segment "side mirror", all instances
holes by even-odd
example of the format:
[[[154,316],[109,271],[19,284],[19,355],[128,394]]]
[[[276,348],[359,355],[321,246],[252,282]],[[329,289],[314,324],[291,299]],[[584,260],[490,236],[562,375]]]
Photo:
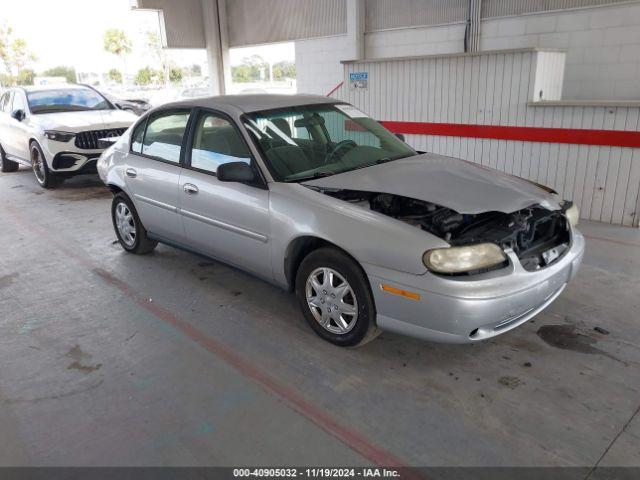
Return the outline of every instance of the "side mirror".
[[[219,165],[216,174],[219,181],[226,182],[230,182],[249,183],[255,181],[255,174],[253,168],[248,163],[242,162],[230,162]]]
[[[402,141],[405,142],[405,138],[404,134],[399,133],[395,133],[395,136]]]
[[[14,110],[11,114],[11,117],[20,122],[26,117],[26,116],[25,112],[21,109],[16,109],[18,110]]]

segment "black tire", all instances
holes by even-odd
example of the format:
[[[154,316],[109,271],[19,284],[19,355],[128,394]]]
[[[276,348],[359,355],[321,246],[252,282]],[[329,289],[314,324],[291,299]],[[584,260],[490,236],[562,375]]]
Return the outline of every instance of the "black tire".
[[[336,345],[346,347],[363,345],[376,338],[380,332],[375,323],[376,312],[372,293],[367,279],[361,267],[350,257],[336,248],[325,247],[311,252],[302,262],[296,274],[296,295],[306,320],[314,331],[322,338]],[[306,290],[307,281],[311,274],[319,269],[327,267],[333,270],[343,277],[350,286],[357,301],[357,315],[354,326],[346,333],[333,333],[323,327],[315,317],[307,301]]]
[[[19,167],[18,163],[7,159],[4,150],[0,144],[0,171],[4,173],[9,173],[18,171]]]
[[[157,242],[148,238],[147,232],[142,223],[133,204],[127,195],[121,192],[116,195],[113,200],[111,209],[113,226],[117,237],[120,244],[125,251],[135,254],[147,254],[152,252],[157,245]],[[135,237],[133,242],[124,239],[118,227],[116,215],[119,204],[124,204],[131,214],[133,225],[135,229]]]
[[[44,154],[40,146],[35,140],[30,143],[30,157],[32,165],[32,169],[37,182],[40,186],[46,189],[52,189],[62,183],[63,179],[57,176],[50,171]],[[36,157],[37,154],[40,158]]]

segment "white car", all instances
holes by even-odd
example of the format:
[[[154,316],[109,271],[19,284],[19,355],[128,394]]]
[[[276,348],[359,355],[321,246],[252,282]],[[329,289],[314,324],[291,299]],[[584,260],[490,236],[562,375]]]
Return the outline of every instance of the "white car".
[[[19,164],[32,167],[38,182],[43,188],[52,188],[65,178],[75,175],[96,172],[96,162],[104,148],[100,139],[118,137],[138,118],[134,114],[118,109],[101,94],[90,88],[78,85],[11,88],[0,97],[0,171],[5,172],[17,171]]]

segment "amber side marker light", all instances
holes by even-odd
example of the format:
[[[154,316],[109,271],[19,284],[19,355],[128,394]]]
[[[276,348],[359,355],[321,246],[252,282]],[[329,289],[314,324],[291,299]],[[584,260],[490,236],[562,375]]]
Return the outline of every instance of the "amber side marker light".
[[[385,284],[381,284],[380,286],[383,291],[396,295],[411,299],[412,300],[418,301],[422,298],[419,294],[401,289]]]

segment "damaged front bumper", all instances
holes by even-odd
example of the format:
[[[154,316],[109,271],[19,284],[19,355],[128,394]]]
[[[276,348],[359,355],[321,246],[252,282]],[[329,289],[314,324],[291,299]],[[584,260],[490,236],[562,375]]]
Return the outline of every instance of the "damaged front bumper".
[[[377,313],[377,326],[382,329],[422,339],[447,343],[472,343],[502,334],[526,322],[539,313],[557,298],[579,269],[585,249],[584,237],[574,228],[570,247],[562,257],[547,267],[533,272],[525,270],[514,252],[508,250],[509,266],[503,269],[476,276],[452,277],[441,277],[428,272],[423,275],[413,275],[371,265],[364,265],[373,292]],[[411,292],[413,298],[395,294],[394,291]]]

